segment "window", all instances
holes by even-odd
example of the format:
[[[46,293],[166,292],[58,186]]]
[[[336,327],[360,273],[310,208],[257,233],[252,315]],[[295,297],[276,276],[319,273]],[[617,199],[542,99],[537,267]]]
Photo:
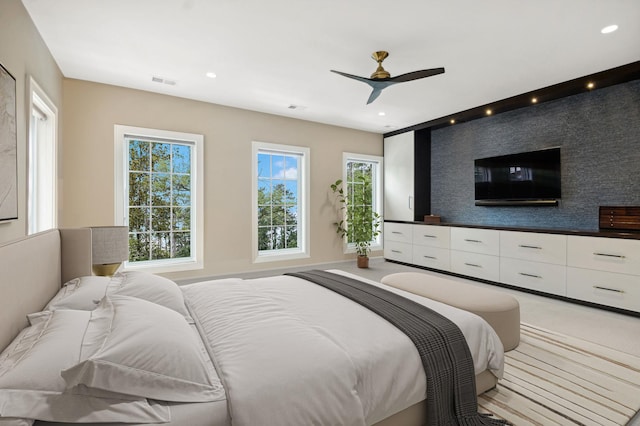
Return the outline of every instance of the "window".
[[[343,153],[343,160],[344,172],[343,181],[347,184],[344,186],[350,205],[358,208],[365,209],[378,213],[382,218],[382,167],[383,161],[382,157],[350,153]],[[372,249],[377,249],[381,248],[381,238],[379,236],[372,240],[371,245]],[[351,252],[355,251],[355,245],[353,241],[348,241],[346,251]]]
[[[115,125],[116,160],[116,218],[129,228],[129,258],[124,267],[130,269],[152,269],[156,272],[202,268],[203,205],[202,196],[202,152],[203,136],[199,135]]]
[[[29,163],[28,182],[28,235],[57,227],[57,109],[37,83],[30,77],[30,108],[28,165]]]
[[[252,186],[253,208],[253,236],[254,258],[256,262],[309,257],[308,240],[308,198],[309,148],[253,142],[253,182]]]

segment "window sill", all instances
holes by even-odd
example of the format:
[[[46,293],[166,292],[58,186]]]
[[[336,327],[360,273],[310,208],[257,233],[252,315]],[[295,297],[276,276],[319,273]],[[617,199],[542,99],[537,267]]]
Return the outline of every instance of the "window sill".
[[[126,261],[121,270],[124,271],[142,271],[152,273],[160,273],[175,272],[204,269],[202,261],[188,260],[176,260],[178,261],[166,260],[168,261],[154,262],[153,261],[147,262],[137,262],[133,264]]]

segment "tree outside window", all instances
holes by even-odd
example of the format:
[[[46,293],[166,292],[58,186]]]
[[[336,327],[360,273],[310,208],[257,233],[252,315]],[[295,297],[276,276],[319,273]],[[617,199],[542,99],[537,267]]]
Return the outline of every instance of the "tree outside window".
[[[255,262],[267,262],[309,257],[309,212],[308,203],[309,181],[309,148],[253,141],[252,146],[252,220],[253,250]]]
[[[149,140],[135,138],[128,140],[128,164],[129,198],[128,206],[129,228],[129,262],[137,262],[164,259],[191,258],[191,155],[192,146],[178,143]]]
[[[299,248],[298,233],[299,222],[298,217],[298,184],[299,156],[260,152],[258,156],[258,251],[268,251],[295,248]]]

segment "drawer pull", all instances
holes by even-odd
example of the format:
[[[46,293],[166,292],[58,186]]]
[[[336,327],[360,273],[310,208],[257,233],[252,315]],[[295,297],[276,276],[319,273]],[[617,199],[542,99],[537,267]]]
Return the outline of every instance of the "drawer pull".
[[[391,252],[395,253],[402,254],[402,251],[397,250],[393,250],[392,248]]]
[[[538,275],[526,273],[519,272],[520,275],[530,277],[541,279],[542,279],[542,277]]]
[[[424,234],[423,236],[427,238],[437,238],[437,236],[433,235]]]
[[[425,255],[423,255],[423,257],[428,259],[437,260],[437,257]]]
[[[481,240],[469,239],[468,239],[463,240],[467,242],[478,243],[482,243],[482,241]]]
[[[543,247],[528,245],[519,245],[519,247],[523,248],[527,248],[541,250],[542,248]]]
[[[600,256],[617,258],[623,259],[627,257],[623,255],[617,255],[613,254],[605,253],[594,252],[593,254],[597,256]]]
[[[625,293],[625,291],[617,289],[607,288],[608,287],[596,286],[594,284],[593,288],[600,290],[610,291],[612,292],[621,293]]]
[[[477,264],[469,263],[463,263],[466,265],[471,267],[482,268],[482,266]]]
[[[394,234],[402,235],[403,233],[399,231],[392,231],[393,235]]]

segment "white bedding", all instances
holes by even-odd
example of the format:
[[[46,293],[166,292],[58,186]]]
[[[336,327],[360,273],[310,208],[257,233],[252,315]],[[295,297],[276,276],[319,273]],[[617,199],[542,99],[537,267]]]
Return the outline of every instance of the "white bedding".
[[[229,414],[234,426],[255,425],[362,425],[375,423],[424,399],[426,390],[424,371],[416,349],[407,336],[369,310],[320,286],[288,275],[250,280],[232,279],[203,282],[182,287],[186,302],[201,334],[227,392]],[[468,342],[473,358],[476,375],[489,368],[498,378],[503,374],[503,351],[499,338],[488,324],[476,315],[371,281],[366,281],[421,303],[448,317],[459,326]],[[357,278],[361,278],[339,271],[330,271]]]
[[[182,293],[205,347],[225,388],[226,399],[201,403],[166,403],[170,408],[172,420],[164,426],[181,426],[328,425],[371,425],[425,399],[426,392],[424,371],[416,349],[408,337],[380,317],[354,302],[318,285],[289,275],[249,280],[231,279],[209,281],[181,287]],[[337,270],[331,272],[353,277],[402,295],[425,305],[449,318],[459,326],[468,342],[473,358],[476,375],[488,369],[498,377],[502,376],[503,362],[502,344],[492,328],[480,317],[455,308]],[[36,421],[36,425],[51,424]]]

